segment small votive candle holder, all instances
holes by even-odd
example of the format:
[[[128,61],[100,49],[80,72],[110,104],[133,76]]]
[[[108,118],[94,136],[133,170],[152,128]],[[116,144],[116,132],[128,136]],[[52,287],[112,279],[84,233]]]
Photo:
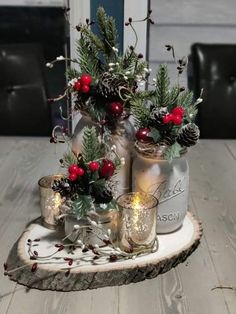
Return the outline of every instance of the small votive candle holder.
[[[41,210],[42,224],[46,227],[50,229],[57,229],[58,225],[59,225],[57,217],[59,216],[60,212],[60,205],[62,204],[62,200],[60,194],[56,192],[53,191],[52,187],[54,180],[59,180],[64,176],[60,174],[56,174],[58,175],[50,175],[42,177],[38,182],[40,195],[40,206]]]
[[[156,241],[157,211],[158,201],[155,196],[146,193],[138,192],[130,192],[122,195],[118,197],[117,202],[120,212],[119,240],[119,245],[120,249],[129,252],[144,252],[152,249]]]

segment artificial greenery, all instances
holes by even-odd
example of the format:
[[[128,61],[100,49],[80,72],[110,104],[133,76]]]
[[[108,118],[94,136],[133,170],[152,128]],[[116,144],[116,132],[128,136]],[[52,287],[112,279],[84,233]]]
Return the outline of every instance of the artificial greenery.
[[[189,146],[194,145],[199,137],[199,131],[197,127],[193,122],[197,113],[197,104],[201,101],[194,102],[192,91],[186,90],[178,84],[172,87],[170,85],[170,79],[168,73],[168,69],[166,65],[160,65],[156,75],[155,83],[152,89],[144,92],[142,91],[135,94],[130,101],[131,103],[131,110],[134,117],[135,126],[139,129],[145,128],[149,130],[147,139],[149,147],[151,145],[150,140],[151,137],[153,145],[165,145],[167,146],[163,153],[163,157],[166,159],[171,160],[180,156],[181,152],[186,145]],[[165,119],[171,116],[176,109],[184,111],[178,121],[170,120],[169,122]],[[185,129],[184,138],[182,133],[183,127],[191,122],[195,126],[193,127]],[[181,72],[183,69],[185,63],[186,66],[186,59],[182,59],[178,61],[181,65]],[[178,63],[178,71],[180,74],[180,66]],[[145,143],[145,139],[141,139],[137,138]]]
[[[82,142],[82,155],[83,161],[88,163],[89,162],[100,158],[104,153],[104,148],[103,144],[99,143],[96,129],[94,128],[96,127],[88,128],[90,127],[85,127],[84,130]]]
[[[103,125],[102,130],[112,129],[116,128],[119,120],[126,119],[129,114],[130,106],[129,100],[135,92],[139,82],[146,79],[149,75],[149,71],[141,53],[136,52],[137,40],[137,35],[133,25],[135,22],[150,21],[150,11],[147,17],[140,21],[133,21],[130,19],[126,24],[135,35],[136,40],[133,46],[127,46],[125,53],[119,51],[117,28],[113,17],[107,15],[103,7],[99,7],[97,11],[96,21],[90,21],[86,18],[86,23],[77,25],[76,28],[80,35],[76,43],[77,58],[73,59],[69,59],[68,68],[66,74],[68,81],[68,85],[63,95],[51,100],[58,101],[65,97],[71,97],[73,100],[73,109],[78,110],[89,115],[94,121]],[[84,74],[91,76],[92,81],[86,91],[79,88],[76,84]],[[112,102],[119,102],[122,109],[119,114],[110,112],[108,104]],[[51,68],[55,62],[67,59],[61,56],[47,65]],[[99,33],[95,33],[91,26],[95,23]]]
[[[76,216],[79,219],[86,216],[88,212],[94,209],[101,204],[108,210],[113,206],[114,209],[112,190],[112,185],[110,180],[113,174],[113,173],[106,174],[103,168],[105,163],[109,162],[115,170],[120,164],[120,160],[118,155],[112,151],[105,150],[104,144],[98,140],[98,135],[95,127],[85,127],[84,130],[82,142],[82,152],[77,156],[71,151],[64,154],[63,159],[60,160],[62,166],[68,170],[68,174],[63,178],[54,182],[53,189],[61,194],[62,197],[66,200],[72,214]],[[91,163],[95,164],[96,168],[91,168]],[[77,173],[74,179],[73,172]],[[79,174],[75,171],[79,170]]]

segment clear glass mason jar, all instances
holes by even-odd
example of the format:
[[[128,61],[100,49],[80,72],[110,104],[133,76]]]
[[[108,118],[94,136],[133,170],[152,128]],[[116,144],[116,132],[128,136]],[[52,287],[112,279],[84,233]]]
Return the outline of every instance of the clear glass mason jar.
[[[174,231],[181,227],[187,212],[188,206],[189,178],[189,169],[187,160],[183,154],[180,158],[176,158],[171,161],[168,161],[162,158],[163,148],[160,148],[160,151],[156,151],[155,154],[148,153],[136,148],[136,155],[134,159],[132,170],[132,183],[133,191],[139,191],[153,194],[159,201],[157,220],[157,233],[169,233]]]
[[[115,198],[122,194],[131,191],[131,177],[132,159],[132,155],[131,153],[133,144],[134,134],[134,128],[129,119],[125,119],[118,122],[117,127],[114,133],[112,133],[109,142],[106,144],[110,146],[115,145],[117,150],[118,155],[125,158],[125,164],[121,166],[121,167],[117,173],[114,177],[113,181],[115,182],[116,189],[114,197]],[[86,126],[95,126],[99,132],[100,128],[98,124],[91,119],[89,115],[83,114],[75,128],[74,134],[72,140],[72,149],[75,154],[81,153],[81,147],[83,135],[83,128]]]

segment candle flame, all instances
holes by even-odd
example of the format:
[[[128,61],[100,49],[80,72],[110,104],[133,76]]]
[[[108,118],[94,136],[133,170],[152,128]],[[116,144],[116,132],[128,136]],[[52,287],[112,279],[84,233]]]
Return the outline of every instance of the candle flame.
[[[140,214],[140,210],[142,206],[141,205],[141,198],[139,193],[137,192],[134,197],[132,203],[133,210],[132,221],[133,227],[136,232],[139,232],[140,230],[140,222],[141,224],[140,218],[141,218]]]
[[[132,203],[132,207],[135,209],[140,209],[141,205],[140,207],[141,200],[140,195],[139,193],[136,193]]]

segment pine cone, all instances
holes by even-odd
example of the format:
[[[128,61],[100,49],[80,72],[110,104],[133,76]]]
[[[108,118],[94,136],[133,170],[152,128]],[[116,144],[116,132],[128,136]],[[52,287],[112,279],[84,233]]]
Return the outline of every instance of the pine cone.
[[[112,199],[113,198],[112,193],[110,190],[106,189],[101,191],[102,190],[96,190],[94,188],[92,194],[95,199],[95,203],[100,204],[105,203],[109,203]]]
[[[170,146],[174,144],[176,139],[174,136],[167,135],[166,137],[165,137],[161,140],[160,141],[158,144],[158,145],[163,146],[161,145],[166,146]]]
[[[53,191],[58,192],[62,197],[66,197],[70,196],[71,192],[71,187],[67,179],[61,179],[59,180],[55,180],[52,187]]]
[[[123,77],[114,76],[113,74],[108,72],[104,72],[100,78],[98,82],[97,88],[97,92],[103,96],[104,98],[108,98],[109,99],[114,97],[117,98],[117,97],[120,98],[120,93],[123,94],[124,92],[122,89],[122,87],[127,88],[128,86],[127,82],[125,81]]]
[[[157,128],[159,130],[163,128],[166,129],[166,125],[163,124],[163,117],[168,113],[166,108],[164,107],[165,108],[155,109],[153,110],[150,116],[150,126]]]
[[[200,133],[198,126],[193,123],[190,123],[184,126],[183,127],[176,140],[181,146],[188,147],[195,145],[199,139]]]

